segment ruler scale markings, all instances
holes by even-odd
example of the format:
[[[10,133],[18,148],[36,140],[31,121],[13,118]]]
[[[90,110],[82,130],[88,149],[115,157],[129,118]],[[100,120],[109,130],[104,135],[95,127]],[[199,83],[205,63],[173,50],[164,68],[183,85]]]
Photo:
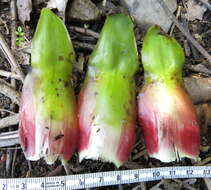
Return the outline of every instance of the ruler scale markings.
[[[44,190],[45,189],[45,185],[42,179],[43,178],[27,178],[27,190]]]
[[[204,177],[204,171],[206,170],[206,166],[204,170],[203,168],[197,169],[196,165],[195,167],[192,167],[193,172],[192,175],[197,178]],[[209,169],[206,171],[211,171]],[[191,167],[190,168],[191,170]]]
[[[203,173],[204,177],[208,178],[211,177],[211,166],[207,166],[207,167],[203,169]]]
[[[7,190],[7,183],[6,179],[0,179],[0,190]]]
[[[55,190],[65,190],[65,185],[66,187],[65,181],[65,177],[63,176],[59,177],[50,177],[46,178],[45,186],[46,190],[50,189]]]
[[[77,186],[77,181],[76,181],[74,176],[72,175],[70,176],[66,176],[66,190],[73,189],[74,189],[75,186]]]
[[[188,178],[187,171],[189,168],[188,167],[184,167],[180,168],[181,167],[175,167],[175,178]]]
[[[0,190],[64,190],[81,189],[88,188],[105,186],[123,184],[135,183],[139,182],[165,179],[182,178],[202,178],[207,177],[205,178],[211,177],[211,166],[186,166],[178,167],[180,166],[175,167],[165,167],[153,168],[130,170],[122,170],[118,171],[102,172],[85,174],[81,174],[65,176],[50,177],[28,178],[0,179]]]
[[[164,179],[168,179],[171,178],[170,173],[169,175],[170,168],[168,167],[165,169],[164,169],[160,167],[161,168],[157,168],[156,171],[157,176],[158,174],[160,175],[156,178]]]
[[[94,187],[102,186],[103,182],[102,184],[102,177],[103,179],[102,173],[89,173],[91,174],[86,174],[84,175],[85,181],[85,188],[89,188]]]
[[[10,190],[27,190],[26,183],[26,178],[15,178],[11,179],[7,179],[7,188],[5,189]]]
[[[113,171],[111,172],[105,172],[103,173],[104,179],[104,184],[105,186],[112,185],[121,184],[121,171]]]
[[[169,173],[170,179],[172,179],[176,178],[176,171],[174,167],[169,167]]]
[[[122,170],[121,173],[122,184],[133,183],[139,182],[138,176],[139,178],[138,170]]]
[[[74,175],[66,176],[66,187],[67,185],[66,189],[68,190],[77,189],[84,189],[85,187],[85,182],[84,184],[85,180],[84,175],[80,175],[80,174],[78,175]]]
[[[151,169],[140,169],[139,172],[139,181],[142,182],[146,180],[151,181],[150,179],[154,176],[153,175],[151,171]]]

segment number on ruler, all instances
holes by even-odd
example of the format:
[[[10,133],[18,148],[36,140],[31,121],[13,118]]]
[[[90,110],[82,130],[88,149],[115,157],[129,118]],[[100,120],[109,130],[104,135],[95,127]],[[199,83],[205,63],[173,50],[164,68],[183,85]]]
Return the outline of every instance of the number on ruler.
[[[155,178],[160,176],[160,172],[159,171],[155,171],[154,173],[153,171],[153,177],[155,177]]]
[[[193,170],[187,170],[187,175],[193,175]]]
[[[21,189],[24,190],[26,189],[26,184],[25,183],[21,183]]]
[[[121,176],[119,175],[117,175],[117,181],[120,181],[121,180]]]
[[[101,175],[99,178],[99,183],[102,183],[103,181],[103,177]]]
[[[6,184],[1,184],[3,185],[2,190],[6,190],[7,189]]]
[[[42,188],[44,188],[44,182],[42,182],[41,185]]]
[[[169,174],[172,176],[175,176],[176,172],[175,170],[171,170],[170,172],[169,170]]]
[[[136,178],[137,180],[139,176],[136,172],[134,175],[135,180]]]
[[[66,186],[65,185],[65,183],[62,179],[61,182],[62,187]]]
[[[82,186],[84,185],[84,181],[80,178],[79,179],[79,185]]]
[[[62,180],[60,181],[56,181],[56,185],[59,186],[63,186],[61,187],[65,186],[65,182]]]
[[[206,175],[210,175],[211,173],[209,169],[205,169],[204,171],[203,169],[203,174]]]

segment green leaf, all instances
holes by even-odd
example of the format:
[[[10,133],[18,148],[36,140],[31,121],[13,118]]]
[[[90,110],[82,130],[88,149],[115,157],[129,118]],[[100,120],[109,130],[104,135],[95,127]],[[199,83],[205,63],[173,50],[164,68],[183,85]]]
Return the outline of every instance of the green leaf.
[[[20,32],[19,35],[20,36],[24,36],[25,33],[24,32]]]

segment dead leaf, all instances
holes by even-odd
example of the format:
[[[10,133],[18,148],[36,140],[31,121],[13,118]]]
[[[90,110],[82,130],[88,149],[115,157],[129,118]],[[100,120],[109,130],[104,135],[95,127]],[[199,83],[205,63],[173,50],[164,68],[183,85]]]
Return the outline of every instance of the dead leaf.
[[[187,4],[186,2],[187,8],[187,14],[185,15],[188,20],[191,21],[195,20],[196,19],[202,20],[204,14],[207,9],[206,6],[205,7],[202,3],[201,5],[194,0],[188,0]],[[206,0],[207,2],[208,4],[208,0]]]
[[[26,21],[30,21],[30,14],[32,10],[32,1],[30,0],[17,0],[17,1],[18,17],[20,21],[21,21],[24,26],[25,22]]]

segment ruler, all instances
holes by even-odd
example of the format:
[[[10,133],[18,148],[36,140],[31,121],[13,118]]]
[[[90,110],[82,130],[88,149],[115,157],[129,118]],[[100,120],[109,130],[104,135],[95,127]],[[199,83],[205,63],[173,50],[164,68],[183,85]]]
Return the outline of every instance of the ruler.
[[[49,177],[27,178],[18,178],[4,179],[0,179],[0,190],[65,190],[80,189],[105,186],[113,185],[134,183],[152,181],[164,179],[187,178],[211,178],[211,166],[189,166],[181,167],[170,167],[150,168],[146,169],[126,170],[113,171],[82,174],[63,176]]]

